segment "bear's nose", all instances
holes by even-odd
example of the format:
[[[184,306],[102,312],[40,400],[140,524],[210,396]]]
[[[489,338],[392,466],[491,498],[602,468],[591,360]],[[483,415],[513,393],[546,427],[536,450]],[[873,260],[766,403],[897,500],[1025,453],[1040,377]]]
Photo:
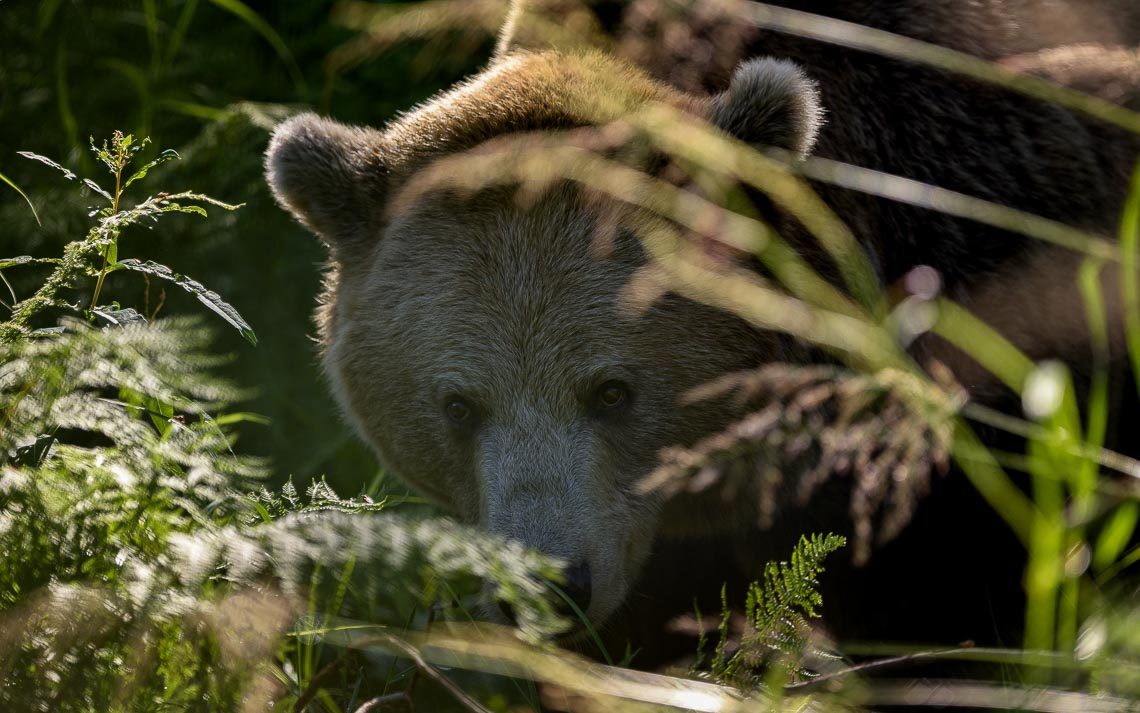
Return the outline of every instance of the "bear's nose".
[[[592,588],[590,567],[588,562],[582,561],[570,567],[565,571],[566,583],[562,589],[565,594],[583,614],[587,611],[591,601],[591,594]],[[568,614],[575,613],[568,610]]]

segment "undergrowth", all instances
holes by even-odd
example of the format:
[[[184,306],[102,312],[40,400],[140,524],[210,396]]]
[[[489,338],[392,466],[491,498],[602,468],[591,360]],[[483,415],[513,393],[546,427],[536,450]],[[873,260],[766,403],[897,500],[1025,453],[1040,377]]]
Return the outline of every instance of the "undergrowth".
[[[491,152],[437,168],[451,183],[527,183],[526,166],[588,185],[646,188],[647,204],[681,227],[728,226],[713,239],[773,237],[757,255],[785,284],[750,292],[736,278],[702,270],[678,234],[644,236],[663,285],[698,299],[830,348],[867,345],[844,367],[800,370],[778,365],[712,386],[693,398],[737,393],[760,400],[756,411],[722,435],[671,453],[656,478],[675,491],[766,473],[736,466],[815,456],[820,466],[799,484],[808,491],[836,470],[851,473],[857,554],[901,529],[930,478],[953,461],[1027,543],[1029,605],[1022,649],[893,650],[882,644],[851,651],[874,659],[858,666],[834,657],[814,632],[824,558],[844,544],[835,536],[804,538],[786,563],[770,564],[746,593],[743,619],[726,607],[711,656],[702,644],[693,679],[652,677],[595,665],[550,647],[548,637],[564,629],[539,581],[558,578],[558,563],[442,519],[411,514],[378,489],[345,499],[320,478],[303,488],[265,485],[269,464],[243,454],[235,434],[261,419],[234,409],[248,393],[217,375],[222,364],[204,320],[162,316],[149,300],[151,282],[183,289],[252,344],[255,330],[231,304],[200,282],[149,258],[140,228],[167,227],[169,217],[238,209],[194,190],[136,196],[147,174],[179,156],[169,150],[134,168],[149,149],[145,140],[117,133],[62,163],[29,151],[24,156],[58,171],[95,204],[84,233],[54,257],[19,255],[0,259],[7,317],[0,327],[0,708],[6,710],[378,710],[420,702],[421,709],[539,707],[534,681],[565,691],[585,710],[643,710],[658,706],[711,710],[836,709],[894,703],[1126,710],[1140,694],[1140,620],[1125,573],[1139,562],[1137,488],[1102,471],[1137,475],[1134,462],[1102,449],[1109,377],[1098,360],[1089,402],[1078,404],[1068,372],[1055,364],[1034,364],[940,296],[909,296],[890,313],[856,268],[846,279],[858,303],[822,284],[752,215],[682,192],[611,162],[602,135],[595,151],[530,139],[524,165]],[[698,172],[710,190],[729,184],[799,198],[809,209],[801,216],[837,255],[849,247],[843,224],[800,193],[799,173],[986,222],[1087,254],[1083,292],[1096,343],[1098,270],[1108,261],[1135,267],[1140,220],[1140,173],[1123,222],[1119,245],[958,194],[812,158],[794,169],[660,108],[617,128],[621,138],[634,133]],[[111,71],[137,89],[142,129],[164,114],[212,122],[240,112],[222,104],[235,94],[185,80],[196,65],[183,50],[202,3],[142,3],[150,66],[112,59],[68,64],[61,2],[48,0],[22,32],[52,36],[53,103],[71,147],[80,143],[68,72]],[[330,57],[322,103],[337,95],[334,80],[370,56],[447,32],[476,49],[500,17],[500,3],[442,1],[403,8],[341,2],[335,17],[361,34]],[[1134,114],[952,52],[747,3],[726,3],[738,19],[778,26],[957,72],[1090,112],[1126,128],[1140,126]],[[917,314],[926,329],[961,346],[1024,398],[1026,418],[1014,418],[965,403],[955,385],[928,382],[891,351]],[[860,688],[864,671],[931,660],[989,661],[1012,672],[1007,680],[963,685],[907,681],[896,690]],[[287,83],[309,102],[300,64],[272,25],[241,1],[210,1],[269,45]],[[544,15],[525,31],[560,45],[597,37],[591,10],[576,7],[575,22],[553,23]],[[485,580],[518,617],[526,638],[470,624],[488,600],[479,593]],[[990,453],[974,438],[970,423],[1015,433],[1030,442],[1029,453]],[[130,273],[147,289],[142,305],[106,302],[112,283]],[[1140,311],[1133,269],[1127,282],[1130,356],[1140,364]],[[16,181],[0,178],[39,220],[59,219],[32,198],[27,170]],[[851,333],[803,330],[838,313],[855,316]],[[1010,486],[1006,470],[1024,470],[1034,482],[1029,496]],[[20,300],[14,270],[33,274],[36,288]],[[104,179],[82,178],[63,165],[106,168]],[[761,517],[772,515],[771,480],[760,494]],[[746,305],[728,298],[736,288],[761,299]],[[108,91],[114,115],[119,122],[122,98]],[[509,684],[482,674],[516,676]]]
[[[138,145],[119,133],[110,143],[93,149],[115,178],[114,192],[84,184],[110,204],[92,212],[97,221],[85,238],[66,245],[62,258],[14,258],[0,263],[5,267],[47,263],[52,268],[42,287],[26,300],[14,300],[0,339],[0,551],[0,706],[6,710],[138,710],[174,707],[192,710],[251,710],[302,692],[313,672],[286,665],[295,649],[310,657],[314,644],[284,636],[300,620],[319,626],[324,615],[308,608],[319,601],[337,615],[350,579],[375,603],[373,623],[404,627],[409,613],[431,606],[442,583],[465,592],[485,581],[496,583],[494,597],[512,606],[527,636],[548,635],[561,629],[541,582],[559,575],[554,562],[446,521],[401,516],[368,497],[341,498],[324,481],[315,481],[302,498],[291,484],[275,492],[259,486],[266,463],[236,452],[233,427],[254,417],[228,409],[244,394],[214,373],[223,359],[210,352],[211,333],[197,318],[148,318],[130,307],[99,304],[98,294],[107,276],[149,264],[119,259],[119,239],[126,225],[176,212],[205,215],[204,204],[233,208],[198,193],[156,194],[128,207],[124,191],[172,152],[132,173],[125,172]],[[189,287],[204,303],[252,339],[252,329],[217,295],[194,283]],[[165,277],[175,273],[153,266],[142,272]],[[75,176],[43,156],[37,159]],[[60,310],[55,325],[44,322]]]

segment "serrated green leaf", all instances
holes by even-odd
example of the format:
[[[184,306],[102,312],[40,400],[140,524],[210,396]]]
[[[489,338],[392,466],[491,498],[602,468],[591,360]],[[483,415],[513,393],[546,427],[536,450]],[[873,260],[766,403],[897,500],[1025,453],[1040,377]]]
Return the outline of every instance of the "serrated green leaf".
[[[20,256],[9,258],[0,258],[0,269],[3,269],[14,266],[32,262],[36,259],[29,255]]]
[[[175,212],[188,213],[208,217],[208,213],[203,207],[196,205],[190,205],[174,203],[167,203],[162,206],[162,212]]]
[[[145,317],[133,308],[118,309],[111,306],[100,306],[92,310],[92,313],[102,318],[114,326],[125,326],[131,324],[146,324],[147,321]]]
[[[157,157],[142,167],[131,176],[125,183],[123,188],[129,187],[132,183],[145,177],[150,170],[157,166],[172,160],[176,160],[181,158],[179,154],[173,149],[166,149]]]
[[[83,184],[93,191],[104,197],[110,202],[114,203],[114,200],[110,193],[108,192],[91,179],[86,178],[82,179]]]
[[[42,226],[42,222],[41,222],[35,207],[28,197],[15,183],[2,173],[0,173],[0,181],[6,184],[16,191],[24,200],[28,205],[32,212],[37,224]]]
[[[201,302],[220,316],[228,323],[239,331],[243,337],[252,344],[257,345],[257,339],[253,330],[236,309],[226,302],[217,294],[195,280],[175,272],[168,267],[151,261],[141,262],[133,258],[117,263],[117,267],[151,275],[170,281],[197,297]]]
[[[77,178],[76,174],[53,160],[45,156],[31,152],[25,151],[18,151],[18,155],[28,159],[40,162],[62,172],[67,180],[73,180]]]

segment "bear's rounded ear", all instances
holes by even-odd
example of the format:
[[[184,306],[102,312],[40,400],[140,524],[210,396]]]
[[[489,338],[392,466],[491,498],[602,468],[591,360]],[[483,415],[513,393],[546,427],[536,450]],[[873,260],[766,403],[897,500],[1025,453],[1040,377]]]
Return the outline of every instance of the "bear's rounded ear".
[[[341,260],[375,241],[382,227],[389,173],[385,165],[385,142],[382,134],[374,129],[348,126],[307,113],[292,118],[278,125],[273,132],[265,158],[266,177],[276,200],[302,223],[326,241],[334,250],[334,256]]]
[[[817,84],[792,61],[773,58],[761,58],[745,62],[737,68],[727,90],[711,99],[710,120],[714,125],[737,138],[752,144],[782,148],[804,157],[811,152],[823,120],[824,111],[821,105]]]

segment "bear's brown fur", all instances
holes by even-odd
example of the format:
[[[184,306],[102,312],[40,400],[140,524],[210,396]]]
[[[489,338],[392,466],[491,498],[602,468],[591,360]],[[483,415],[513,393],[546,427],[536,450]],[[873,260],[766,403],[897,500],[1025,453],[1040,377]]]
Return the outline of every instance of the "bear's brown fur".
[[[752,329],[739,319],[670,294],[640,313],[622,308],[622,291],[646,258],[635,239],[619,233],[607,253],[594,249],[600,223],[635,219],[629,209],[599,206],[574,186],[558,184],[539,199],[521,205],[506,188],[484,189],[472,197],[436,190],[391,213],[390,200],[425,165],[505,135],[603,124],[656,101],[701,117],[744,141],[815,154],[928,182],[1096,231],[1109,232],[1117,218],[1138,146],[1134,138],[1061,109],[946,73],[806,40],[750,31],[732,80],[712,97],[679,91],[619,59],[596,52],[515,51],[507,40],[489,69],[379,130],[345,126],[307,114],[277,128],[267,156],[267,175],[277,199],[331,246],[333,271],[320,315],[324,365],[345,412],[388,468],[465,518],[579,565],[579,597],[593,620],[607,620],[628,597],[656,538],[720,520],[747,521],[755,514],[702,510],[687,502],[665,504],[635,487],[667,446],[692,443],[722,428],[736,415],[726,401],[692,402],[680,397],[719,375],[773,361],[805,359],[807,352],[781,336]],[[954,479],[937,510],[917,515],[920,549],[893,545],[842,593],[854,611],[867,606],[866,615],[835,627],[843,634],[992,640],[991,603],[1017,600],[1016,542],[999,524],[946,544],[965,507],[985,509],[962,479]],[[944,215],[823,185],[817,189],[860,239],[884,287],[922,263],[942,271],[950,295],[980,295],[999,323],[1011,300],[1026,298],[1040,267],[1055,262],[1024,238]],[[806,0],[786,4],[908,33],[992,58],[1041,48],[1041,41],[1020,42],[1016,24],[990,25],[989,11],[1007,18],[1009,3],[924,0],[828,3]],[[1061,337],[1040,338],[1032,329],[1022,342],[1039,358],[1080,343],[1080,316],[1069,315]],[[780,530],[838,529],[834,508],[811,506]],[[797,246],[813,243],[799,224],[760,200],[761,213]],[[941,606],[954,610],[923,627],[897,630]],[[907,583],[896,586],[885,573],[907,566]],[[749,557],[762,562],[761,547],[749,545]],[[1009,274],[1028,281],[1011,288]]]

